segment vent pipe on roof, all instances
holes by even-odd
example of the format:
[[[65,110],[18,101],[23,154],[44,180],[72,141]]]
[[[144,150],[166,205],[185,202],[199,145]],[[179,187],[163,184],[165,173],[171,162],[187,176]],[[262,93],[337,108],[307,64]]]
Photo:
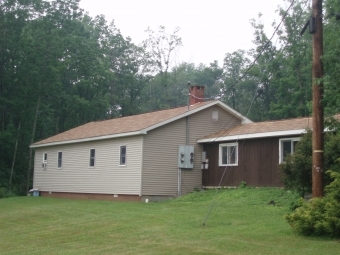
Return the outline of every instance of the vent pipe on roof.
[[[188,92],[188,97],[187,102],[188,112],[190,109],[190,82],[189,80],[187,84]]]

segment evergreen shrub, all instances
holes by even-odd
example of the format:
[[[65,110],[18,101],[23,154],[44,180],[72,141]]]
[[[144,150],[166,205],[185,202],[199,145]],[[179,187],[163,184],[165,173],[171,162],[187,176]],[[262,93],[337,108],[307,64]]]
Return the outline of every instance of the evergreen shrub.
[[[308,201],[302,202],[302,206],[298,208],[293,212],[285,215],[285,218],[288,222],[295,230],[301,234],[311,236],[319,236],[340,238],[340,173],[333,171],[326,171],[333,180],[325,189],[325,196],[322,198],[314,198]]]

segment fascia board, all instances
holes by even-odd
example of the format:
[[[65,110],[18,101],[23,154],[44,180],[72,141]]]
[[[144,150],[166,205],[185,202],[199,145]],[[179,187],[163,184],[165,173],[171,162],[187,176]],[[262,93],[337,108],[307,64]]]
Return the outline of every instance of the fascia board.
[[[197,140],[197,143],[206,143],[213,142],[228,141],[244,139],[261,138],[270,137],[274,137],[290,135],[300,135],[306,133],[306,129],[301,129],[297,130],[279,131],[271,132],[259,133],[251,134],[247,134],[228,136],[214,138],[202,139]]]
[[[64,141],[47,143],[43,144],[39,144],[35,145],[33,144],[28,147],[32,148],[36,148],[52,146],[61,145],[78,143],[85,142],[101,140],[110,139],[115,138],[132,136],[137,135],[144,135],[147,133],[142,131],[137,131],[135,132],[123,133],[111,135],[102,136],[87,138],[82,139],[68,140]]]

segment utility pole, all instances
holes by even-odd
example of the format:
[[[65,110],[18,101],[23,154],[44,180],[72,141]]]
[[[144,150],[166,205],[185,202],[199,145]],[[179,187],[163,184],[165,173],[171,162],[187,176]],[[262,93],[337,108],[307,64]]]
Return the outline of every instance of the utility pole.
[[[313,144],[313,149],[312,178],[312,194],[313,198],[323,196],[323,179],[324,171],[323,167],[324,161],[324,115],[322,102],[323,96],[323,80],[322,82],[324,71],[323,64],[321,58],[323,54],[323,35],[322,12],[322,0],[313,0],[312,7],[312,15],[311,22],[314,27],[313,40],[313,83],[312,87],[313,95],[313,110],[312,119],[313,134],[312,138]]]

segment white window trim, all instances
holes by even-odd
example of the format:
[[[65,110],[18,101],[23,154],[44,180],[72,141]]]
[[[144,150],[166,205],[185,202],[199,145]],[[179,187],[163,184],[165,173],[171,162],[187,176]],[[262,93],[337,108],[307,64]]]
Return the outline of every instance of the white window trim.
[[[44,152],[43,155],[42,159],[42,163],[47,163],[48,157],[47,152]],[[45,155],[47,155],[47,160],[45,160]]]
[[[57,169],[62,169],[63,167],[63,152],[62,151],[58,151],[57,154]],[[61,158],[61,165],[59,168],[59,153],[61,153],[62,157]]]
[[[283,163],[284,161],[283,162],[282,147],[282,142],[287,141],[300,141],[300,137],[294,137],[290,138],[285,138],[279,139],[279,163]]]
[[[96,162],[96,153],[97,155],[96,150],[95,148],[90,148],[89,151],[89,165],[88,163],[89,168],[95,168]],[[94,150],[95,151],[94,158],[94,165],[92,166],[90,165],[91,161],[91,150]]]
[[[235,143],[227,143],[219,144],[219,166],[238,166],[238,142],[233,142]],[[222,152],[223,147],[227,147],[229,146],[236,146],[236,151],[235,158],[236,163],[234,164],[222,164]]]
[[[119,146],[119,166],[126,167],[127,163],[127,145],[123,145]],[[125,147],[125,164],[122,165],[121,162],[121,148],[124,147]]]

